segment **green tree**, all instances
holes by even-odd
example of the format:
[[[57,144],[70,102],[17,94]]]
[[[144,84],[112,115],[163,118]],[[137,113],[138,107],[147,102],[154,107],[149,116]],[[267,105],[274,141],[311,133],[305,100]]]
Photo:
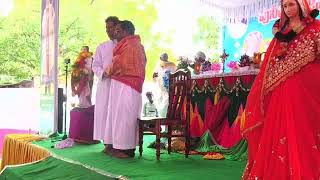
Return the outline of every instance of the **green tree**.
[[[35,75],[39,74],[40,68],[40,40],[39,24],[35,23],[27,23],[26,19],[17,20],[17,24],[20,24],[18,28],[14,31],[3,36],[0,40],[0,65],[0,74],[4,75],[11,77],[16,77],[11,79],[11,81],[18,81],[24,79],[29,79]]]
[[[219,48],[220,34],[220,27],[218,23],[213,19],[211,17],[205,16],[203,16],[198,18],[198,31],[193,37],[193,41],[196,43],[204,43],[204,44],[207,49],[205,49],[206,52],[210,51],[214,53],[208,58],[216,59],[219,58],[219,54],[213,52],[215,51]]]
[[[79,22],[80,22],[79,18],[75,18],[73,21],[69,22],[65,22],[60,26],[59,39],[59,59],[58,63],[59,65],[59,69],[58,78],[63,81],[64,81],[65,73],[65,59],[71,59],[71,64],[74,62],[81,49],[82,46],[87,45],[82,42],[87,42],[86,40],[87,32],[81,27]]]
[[[163,48],[163,44],[170,43],[172,37],[168,34],[153,33],[151,30],[154,22],[157,20],[157,11],[155,4],[160,0],[118,0],[114,1],[96,0],[69,0],[67,1],[60,1],[59,34],[59,77],[63,77],[64,73],[64,59],[69,58],[74,61],[83,45],[89,45],[92,52],[99,44],[108,39],[105,30],[104,19],[111,15],[118,16],[121,20],[127,19],[132,21],[136,28],[136,33],[140,35],[143,43],[145,47],[148,61],[146,79],[151,79],[154,66],[159,58],[160,54],[165,51],[170,54],[172,54],[170,49]],[[2,51],[0,53],[0,84],[1,82],[1,75],[8,77],[5,81],[18,81],[40,75],[40,47],[41,1],[18,0],[14,0],[14,10],[10,12],[9,16],[0,18],[0,47]]]
[[[157,11],[155,4],[160,0],[120,0],[114,1],[94,0],[80,1],[73,0],[67,1],[60,1],[61,14],[60,18],[64,20],[59,23],[72,22],[75,18],[79,18],[78,22],[86,34],[82,41],[83,45],[89,45],[93,52],[96,46],[108,39],[105,30],[104,20],[109,16],[117,16],[122,20],[126,19],[132,21],[136,28],[136,34],[140,35],[146,50],[147,60],[147,69],[146,78],[151,80],[154,67],[161,53],[165,51],[170,54],[172,54],[172,50],[161,47],[162,42],[170,43],[172,37],[169,35],[157,33],[153,33],[151,30],[154,23],[157,19]],[[77,4],[77,8],[73,8]],[[78,13],[80,12],[86,12],[84,13]],[[72,57],[76,59],[76,56]],[[77,49],[81,47],[80,45]]]
[[[8,17],[0,17],[0,65],[0,83],[14,83],[19,81],[23,79],[30,79],[39,73],[40,69],[40,6],[40,1],[16,0],[14,2],[15,6],[13,10]]]

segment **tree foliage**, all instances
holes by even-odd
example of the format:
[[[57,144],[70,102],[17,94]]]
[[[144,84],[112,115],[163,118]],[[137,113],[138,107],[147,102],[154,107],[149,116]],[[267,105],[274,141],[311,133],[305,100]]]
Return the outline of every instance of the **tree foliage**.
[[[151,80],[154,67],[159,58],[160,54],[166,51],[169,55],[173,54],[172,50],[166,48],[171,42],[174,37],[169,33],[154,33],[151,30],[158,17],[156,5],[160,0],[116,0],[112,1],[98,0],[70,0],[66,1],[60,0],[59,23],[59,77],[64,77],[64,59],[69,58],[74,61],[83,45],[88,45],[93,53],[98,45],[108,39],[105,30],[105,25],[104,20],[109,16],[117,16],[122,20],[126,19],[132,21],[136,28],[136,33],[141,36],[142,42],[145,47],[148,61],[146,78]],[[23,79],[30,79],[36,76],[40,76],[40,61],[41,1],[19,0],[14,0],[14,10],[6,17],[0,17],[0,85],[4,81],[19,81]],[[217,49],[219,30],[217,24],[209,18],[203,17],[198,20],[199,32],[194,37],[195,43],[204,41],[210,49]]]
[[[11,78],[11,81],[17,81],[23,79],[30,79],[38,74],[40,70],[40,40],[39,38],[40,34],[38,30],[40,24],[34,23],[27,23],[26,19],[21,19],[16,22],[21,25],[17,29],[12,31],[6,35],[2,36],[0,40],[0,65],[0,74],[4,75],[17,78]]]
[[[215,59],[216,57],[217,59],[219,55],[215,52],[214,51],[219,49],[219,43],[220,37],[219,39],[220,33],[220,29],[219,24],[212,18],[207,16],[203,16],[199,18],[198,19],[198,33],[196,33],[193,37],[194,42],[197,43],[204,43],[204,45],[207,49],[203,50],[207,52],[209,51],[213,53],[208,57]]]
[[[35,1],[21,0],[16,0],[13,4],[17,4],[13,10],[8,17],[0,17],[0,83],[14,83],[23,79],[30,79],[35,76],[39,74],[40,70],[40,6],[40,2]]]

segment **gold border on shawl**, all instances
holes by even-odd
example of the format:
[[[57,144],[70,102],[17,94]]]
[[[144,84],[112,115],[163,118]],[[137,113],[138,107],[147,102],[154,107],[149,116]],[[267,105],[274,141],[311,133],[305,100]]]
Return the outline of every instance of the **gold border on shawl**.
[[[261,94],[260,107],[262,115],[263,117],[265,113],[264,108],[264,103],[263,103],[265,95],[272,91],[283,82],[293,75],[297,72],[301,70],[301,68],[312,62],[317,59],[316,57],[312,58],[296,67],[288,73],[282,77],[277,81],[270,86],[270,87],[266,89],[265,86],[267,73],[270,65],[272,56],[274,52],[274,49],[277,44],[277,43],[281,43],[276,39],[276,41],[273,47],[272,48],[267,64],[264,72],[263,85],[262,83]],[[302,24],[301,29],[297,30],[298,35],[300,36],[302,32],[306,29],[306,26]]]
[[[264,93],[266,93],[263,95],[265,95],[272,91],[283,82],[293,75],[297,72],[301,70],[303,67],[312,62],[316,60],[316,58],[310,58],[310,60],[306,61],[303,63],[302,63],[291,71],[285,75],[277,81],[270,86]]]

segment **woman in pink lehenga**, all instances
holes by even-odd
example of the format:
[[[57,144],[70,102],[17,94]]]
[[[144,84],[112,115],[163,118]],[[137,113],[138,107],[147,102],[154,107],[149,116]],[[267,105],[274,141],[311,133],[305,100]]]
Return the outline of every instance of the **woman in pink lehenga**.
[[[245,119],[242,125],[242,133],[248,142],[249,154],[247,166],[243,175],[243,179],[287,180],[303,179],[307,180],[320,179],[320,82],[320,22],[309,16],[310,10],[306,0],[281,0],[282,16],[275,26],[278,30],[267,51],[261,70],[254,83],[248,98],[245,114]]]

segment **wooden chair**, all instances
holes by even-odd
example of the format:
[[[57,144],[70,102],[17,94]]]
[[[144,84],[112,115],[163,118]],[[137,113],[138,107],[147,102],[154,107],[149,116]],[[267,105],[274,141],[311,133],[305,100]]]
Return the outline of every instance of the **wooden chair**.
[[[157,160],[161,159],[160,158],[160,138],[164,137],[168,137],[168,154],[172,153],[171,152],[171,137],[185,137],[185,156],[188,157],[190,148],[190,98],[191,76],[189,71],[179,70],[174,73],[171,73],[169,77],[169,102],[166,117],[156,117],[152,118],[148,117],[145,117],[138,119],[139,127],[139,149],[140,157],[142,156],[143,148],[143,135],[156,135],[156,152]],[[161,132],[161,125],[167,126],[168,128],[167,132]],[[173,134],[173,132],[176,128],[180,128],[181,133]],[[183,114],[183,111],[184,101],[186,104],[186,108]]]

